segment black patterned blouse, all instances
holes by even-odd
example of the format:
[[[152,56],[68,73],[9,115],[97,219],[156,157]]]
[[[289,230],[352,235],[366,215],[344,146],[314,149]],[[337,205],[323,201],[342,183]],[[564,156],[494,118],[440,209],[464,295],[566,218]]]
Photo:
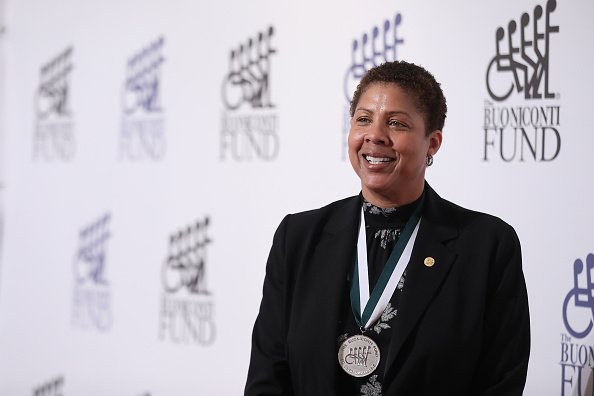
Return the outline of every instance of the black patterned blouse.
[[[403,228],[421,199],[409,204],[396,208],[380,208],[365,201],[362,197],[365,222],[367,245],[369,286],[370,294],[378,280],[381,273]],[[405,282],[406,270],[401,278],[391,299],[378,320],[367,329],[364,334],[376,342],[380,350],[380,363],[374,372],[365,377],[358,378],[350,376],[339,367],[339,380],[341,387],[341,395],[374,396],[381,396],[383,377],[387,352],[391,339],[392,329],[398,310],[398,304]],[[347,303],[343,314],[342,331],[337,340],[337,348],[346,338],[362,333],[355,321],[349,297],[347,295]]]

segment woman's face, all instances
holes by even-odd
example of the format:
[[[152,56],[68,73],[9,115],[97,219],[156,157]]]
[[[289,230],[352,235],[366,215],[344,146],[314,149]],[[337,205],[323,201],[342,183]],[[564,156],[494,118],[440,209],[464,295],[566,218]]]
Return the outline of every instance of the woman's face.
[[[412,98],[395,83],[373,83],[364,92],[360,98],[351,121],[351,127],[348,140],[350,162],[361,181],[363,196],[370,202],[379,206],[399,206],[413,201],[421,195],[424,187],[425,161],[428,154],[433,155],[438,151],[442,140],[441,131],[433,131],[427,137],[424,117],[417,109]]]

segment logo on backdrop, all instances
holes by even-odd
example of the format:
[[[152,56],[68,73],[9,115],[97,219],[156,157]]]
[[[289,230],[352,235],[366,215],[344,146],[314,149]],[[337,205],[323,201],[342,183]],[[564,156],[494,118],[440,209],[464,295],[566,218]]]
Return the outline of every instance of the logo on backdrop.
[[[112,325],[111,294],[106,275],[106,263],[107,243],[111,236],[109,229],[111,215],[107,213],[97,220],[80,229],[78,247],[73,264],[74,285],[73,292],[71,324],[76,328],[97,330],[103,332],[108,330]]]
[[[590,253],[586,256],[585,263],[580,257],[573,262],[573,282],[563,302],[562,317],[566,333],[561,333],[561,383],[562,395],[575,395],[577,389],[577,395],[593,395],[591,376],[594,371],[594,349],[592,345],[594,313],[594,282],[593,278],[594,264],[594,254]]]
[[[128,161],[158,161],[164,157],[166,148],[164,111],[162,105],[162,75],[164,38],[160,37],[129,58],[126,65],[126,73],[122,91],[122,119],[119,143],[119,158]]]
[[[221,96],[225,109],[222,116],[222,122],[220,136],[220,158],[223,162],[229,159],[240,162],[258,160],[271,161],[277,158],[280,148],[280,140],[278,134],[278,116],[271,93],[271,68],[272,60],[277,51],[273,44],[275,30],[271,25],[267,30],[262,31],[231,49],[229,56],[229,69],[222,82]]]
[[[511,20],[506,27],[500,26],[495,33],[495,52],[486,69],[486,88],[489,96],[484,105],[484,136],[483,161],[498,160],[506,162],[547,162],[555,160],[559,154],[561,146],[559,93],[555,91],[551,83],[551,55],[555,46],[555,38],[559,32],[559,25],[555,25],[553,14],[557,5],[555,0],[548,0],[544,8],[540,5],[535,6],[531,14],[525,11],[518,20]]]
[[[210,220],[207,216],[170,235],[168,252],[161,269],[161,280],[163,288],[160,311],[159,339],[164,340],[169,340],[175,343],[193,343],[203,346],[208,346],[214,344],[216,333],[214,318],[214,300],[212,294],[207,285],[207,250],[212,241],[208,232]]]
[[[63,376],[60,376],[48,381],[41,385],[34,388],[33,391],[33,396],[63,396],[63,388],[65,380]]]
[[[360,38],[355,38],[352,43],[351,50],[351,61],[345,73],[343,85],[343,90],[346,101],[343,112],[342,151],[342,159],[345,160],[348,156],[348,135],[350,128],[350,105],[353,94],[358,84],[367,71],[372,68],[386,62],[394,61],[398,59],[398,47],[404,43],[404,39],[400,37],[399,31],[399,27],[402,22],[402,16],[399,12],[391,19],[386,19],[382,25],[372,27],[369,32],[364,32]]]
[[[71,91],[70,79],[73,66],[72,59],[73,47],[69,47],[41,66],[39,86],[34,99],[36,113],[33,144],[33,159],[43,161],[68,161],[73,159],[76,151],[76,143],[74,133],[74,125],[72,111],[70,107]]]

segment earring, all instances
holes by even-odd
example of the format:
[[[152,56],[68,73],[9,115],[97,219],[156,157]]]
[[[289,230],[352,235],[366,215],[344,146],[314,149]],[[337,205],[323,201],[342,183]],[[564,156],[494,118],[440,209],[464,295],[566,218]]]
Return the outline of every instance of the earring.
[[[433,163],[433,159],[434,160],[432,155],[428,154],[426,157],[426,166],[430,167]]]

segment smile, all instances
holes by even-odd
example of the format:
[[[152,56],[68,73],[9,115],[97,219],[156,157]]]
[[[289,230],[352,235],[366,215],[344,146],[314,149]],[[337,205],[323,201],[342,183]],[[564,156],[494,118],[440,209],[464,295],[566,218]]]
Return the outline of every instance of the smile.
[[[395,159],[388,157],[378,157],[367,155],[363,155],[363,158],[369,162],[370,164],[374,165],[392,162]]]

